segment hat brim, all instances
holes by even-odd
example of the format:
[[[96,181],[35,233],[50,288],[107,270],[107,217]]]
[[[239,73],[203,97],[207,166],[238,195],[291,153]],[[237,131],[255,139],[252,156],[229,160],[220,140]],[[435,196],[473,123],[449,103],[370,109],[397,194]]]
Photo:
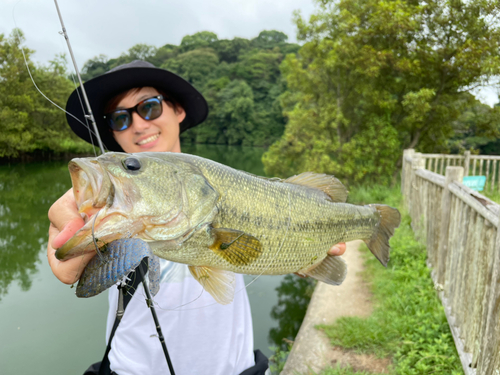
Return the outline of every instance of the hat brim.
[[[140,87],[152,87],[161,90],[170,95],[180,104],[186,113],[186,117],[180,125],[180,133],[199,124],[205,120],[208,114],[208,105],[203,96],[189,83],[177,75],[164,69],[149,67],[136,67],[112,71],[87,81],[84,85],[85,89],[101,139],[106,149],[113,151],[123,151],[114,138],[112,132],[103,117],[106,104],[115,96],[130,89]],[[71,93],[66,105],[66,117],[69,124],[74,133],[87,142],[96,145],[98,144],[90,121],[85,116],[84,109],[84,101],[80,86]]]

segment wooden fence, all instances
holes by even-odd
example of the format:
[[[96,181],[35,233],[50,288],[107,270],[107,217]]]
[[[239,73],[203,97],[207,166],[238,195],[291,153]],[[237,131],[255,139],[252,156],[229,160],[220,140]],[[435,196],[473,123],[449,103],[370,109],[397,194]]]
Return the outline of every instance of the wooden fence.
[[[402,190],[404,201],[412,220],[412,227],[418,239],[426,244],[428,253],[428,263],[432,270],[432,277],[442,302],[466,374],[489,375],[500,375],[500,239],[499,220],[500,206],[487,198],[461,184],[464,169],[461,163],[465,162],[465,156],[453,155],[449,158],[442,158],[416,153],[412,150],[405,150],[402,175]],[[444,164],[428,162],[433,160],[439,160]],[[474,160],[500,160],[491,158]],[[457,164],[451,165],[451,160],[455,160]],[[444,176],[440,174],[442,164]],[[450,161],[447,166],[442,160]]]
[[[486,180],[485,191],[491,192],[495,190],[500,191],[500,156],[484,155],[471,155],[470,151],[466,151],[463,155],[428,154],[422,154],[425,164],[424,168],[429,171],[444,175],[445,171],[448,166],[460,166],[464,168],[464,176],[485,176]]]

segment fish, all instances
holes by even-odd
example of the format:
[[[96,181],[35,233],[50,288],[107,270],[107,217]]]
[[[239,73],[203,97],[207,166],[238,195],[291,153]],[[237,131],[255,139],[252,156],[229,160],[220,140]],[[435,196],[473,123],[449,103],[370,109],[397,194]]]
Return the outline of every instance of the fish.
[[[123,285],[128,278],[137,277],[133,274],[145,256],[148,260],[147,267],[148,271],[146,281],[151,295],[155,296],[159,290],[160,286],[160,262],[157,256],[153,254],[148,244],[140,239],[131,238],[116,240],[102,247],[99,251],[99,256],[93,257],[84,269],[77,286],[75,293],[78,298],[89,298],[97,295],[117,284]]]
[[[235,273],[254,275],[277,275],[295,273],[333,285],[340,285],[346,276],[347,266],[341,257],[327,255],[332,245],[357,239],[362,239],[382,265],[388,265],[390,251],[389,240],[400,223],[402,217],[396,208],[381,204],[355,205],[346,203],[348,193],[344,185],[331,175],[306,172],[285,179],[260,177],[198,156],[179,153],[145,153],[131,154],[110,152],[97,157],[72,159],[68,165],[76,204],[86,224],[55,253],[57,259],[65,260],[95,251],[94,237],[101,248],[118,239],[135,238],[146,242],[154,255],[171,261],[187,264],[192,275],[218,303],[227,304],[233,300],[235,289]]]

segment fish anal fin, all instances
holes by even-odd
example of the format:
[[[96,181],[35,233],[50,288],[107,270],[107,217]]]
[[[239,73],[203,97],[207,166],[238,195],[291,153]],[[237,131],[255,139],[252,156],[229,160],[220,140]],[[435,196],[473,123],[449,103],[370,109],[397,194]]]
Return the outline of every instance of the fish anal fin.
[[[340,203],[346,203],[348,192],[342,182],[333,176],[325,174],[321,174],[310,172],[305,172],[291,177],[290,177],[282,182],[305,186],[321,190],[330,197],[333,202]]]
[[[214,242],[209,248],[232,265],[240,266],[250,264],[262,254],[262,243],[256,238],[241,231],[225,228],[212,228],[211,232],[214,238]]]
[[[347,272],[347,266],[345,261],[341,257],[337,256],[328,255],[325,259],[318,264],[303,270],[298,271],[298,273],[311,277],[319,281],[332,285],[340,285],[344,280],[346,276]]]
[[[190,273],[217,302],[223,305],[231,303],[234,299],[236,279],[234,273],[229,271],[217,269],[205,266],[189,266]]]

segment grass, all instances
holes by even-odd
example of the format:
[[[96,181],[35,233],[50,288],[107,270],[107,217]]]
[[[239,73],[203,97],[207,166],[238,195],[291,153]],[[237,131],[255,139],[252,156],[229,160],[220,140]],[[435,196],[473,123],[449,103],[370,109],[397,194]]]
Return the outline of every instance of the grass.
[[[480,192],[478,192],[487,197],[493,201],[497,203],[500,203],[500,191],[499,191],[495,189],[494,191],[490,192],[485,190]]]
[[[321,373],[321,375],[371,375],[373,374],[363,371],[361,372],[353,370],[352,367],[342,368],[338,366],[334,368],[333,367],[326,370]]]
[[[447,374],[455,375],[464,373],[445,317],[443,308],[435,292],[426,263],[426,248],[415,240],[410,224],[409,216],[403,212],[402,222],[391,242],[391,259],[388,266],[385,270],[365,247],[363,251],[366,268],[362,276],[370,282],[375,304],[373,314],[367,318],[345,317],[338,320],[333,326],[320,326],[330,338],[332,345],[365,353],[373,353],[381,357],[391,357],[393,362],[392,374],[408,375]],[[401,197],[398,186],[391,189],[378,186],[352,188],[349,201],[353,203],[368,203],[383,202],[400,208]],[[321,375],[362,375],[350,369],[331,368],[324,371]]]

